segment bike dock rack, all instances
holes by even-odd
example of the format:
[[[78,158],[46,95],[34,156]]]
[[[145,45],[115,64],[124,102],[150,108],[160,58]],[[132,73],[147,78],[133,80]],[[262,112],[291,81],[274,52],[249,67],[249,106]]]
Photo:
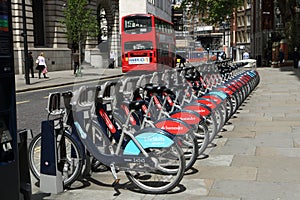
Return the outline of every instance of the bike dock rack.
[[[43,192],[57,194],[63,192],[63,185],[62,174],[58,169],[57,157],[56,136],[56,131],[54,128],[54,120],[48,120],[42,122],[41,141],[41,149],[40,182],[40,190]]]

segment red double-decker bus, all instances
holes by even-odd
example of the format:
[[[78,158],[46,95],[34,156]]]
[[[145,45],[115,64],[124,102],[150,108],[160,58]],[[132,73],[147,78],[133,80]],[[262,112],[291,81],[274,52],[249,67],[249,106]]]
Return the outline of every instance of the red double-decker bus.
[[[122,55],[122,72],[135,71],[155,71],[163,69],[165,66],[174,67],[175,65],[175,35],[172,23],[159,18],[151,14],[133,14],[122,17],[121,33]]]

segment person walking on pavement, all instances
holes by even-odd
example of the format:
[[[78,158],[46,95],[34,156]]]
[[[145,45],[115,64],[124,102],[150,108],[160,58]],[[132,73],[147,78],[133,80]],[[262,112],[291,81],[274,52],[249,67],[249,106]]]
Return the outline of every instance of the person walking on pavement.
[[[242,56],[243,56],[243,60],[249,59],[250,58],[250,54],[246,51],[245,51]]]
[[[36,68],[39,72],[38,75],[40,80],[41,76],[41,73],[43,73],[44,78],[50,78],[46,76],[47,70],[48,72],[46,63],[45,59],[44,54],[45,53],[41,52],[36,61],[37,65],[38,64]]]
[[[79,68],[79,54],[77,49],[73,54],[74,69],[74,74],[76,74],[76,73]]]
[[[34,78],[34,73],[33,68],[34,64],[34,60],[32,56],[32,52],[29,52],[27,57],[27,61],[29,72],[30,74],[31,72],[31,77]]]
[[[299,66],[299,55],[297,47],[294,48],[293,58],[294,64],[294,68],[298,68]]]
[[[114,51],[111,51],[110,54],[110,61],[109,68],[114,68],[115,62],[115,55]]]
[[[181,64],[184,68],[185,66],[186,59],[182,56],[178,54],[176,56],[176,60],[178,64],[179,62],[179,66],[177,67],[181,67]]]
[[[280,64],[284,63],[284,54],[283,49],[279,49],[279,58]]]

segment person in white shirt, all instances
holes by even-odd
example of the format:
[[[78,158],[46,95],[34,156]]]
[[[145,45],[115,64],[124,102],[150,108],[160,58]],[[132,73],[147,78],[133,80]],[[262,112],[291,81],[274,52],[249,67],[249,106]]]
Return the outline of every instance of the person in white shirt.
[[[243,60],[251,58],[250,57],[250,56],[248,52],[246,50],[243,54]]]
[[[111,51],[110,54],[110,62],[108,67],[110,68],[114,68],[115,62],[115,55],[114,51]]]
[[[41,76],[41,73],[43,73],[44,78],[49,78],[46,76],[47,70],[48,72],[46,63],[45,59],[44,54],[45,53],[41,52],[36,61],[38,65],[37,65],[36,69],[40,72],[38,73],[39,77],[40,80]]]

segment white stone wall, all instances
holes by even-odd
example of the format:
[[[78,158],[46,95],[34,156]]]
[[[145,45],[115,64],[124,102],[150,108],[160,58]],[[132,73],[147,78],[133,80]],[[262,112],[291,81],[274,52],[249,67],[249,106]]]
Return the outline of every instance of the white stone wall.
[[[120,18],[127,15],[132,14],[141,13],[147,13],[146,6],[147,0],[123,0],[119,1],[119,8]]]
[[[124,1],[126,0],[121,1],[119,1],[120,21],[123,16],[125,16],[131,14],[135,14],[139,13],[144,14],[148,14],[150,13],[168,21],[171,21],[171,4],[172,0],[130,0]]]

